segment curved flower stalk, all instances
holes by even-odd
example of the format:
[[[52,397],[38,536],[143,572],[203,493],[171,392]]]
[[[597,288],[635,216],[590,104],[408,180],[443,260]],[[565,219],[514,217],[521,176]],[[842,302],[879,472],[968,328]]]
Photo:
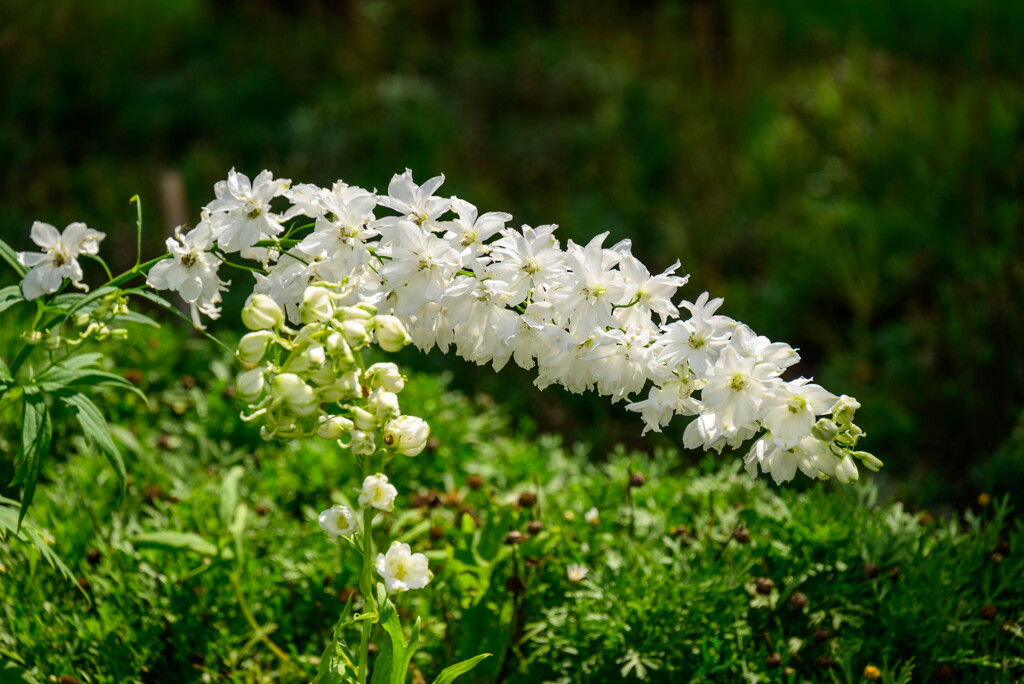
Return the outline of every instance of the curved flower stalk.
[[[751,476],[768,472],[777,483],[792,480],[797,470],[810,477],[850,483],[858,478],[857,460],[876,471],[882,462],[856,447],[863,433],[852,421],[859,404],[850,397],[834,395],[805,377],[785,381],[783,374],[800,356],[786,343],[774,342],[718,311],[723,300],[702,292],[694,301],[676,300],[676,292],[689,278],[678,274],[679,262],[655,276],[632,254],[629,240],[605,247],[606,232],[581,245],[569,240],[563,250],[552,226],[511,228],[509,213],[483,212],[461,198],[437,196],[443,175],[417,186],[410,171],[393,176],[385,196],[338,181],[329,189],[306,184],[293,187],[263,171],[254,185],[232,169],[227,181],[217,184],[217,199],[203,210],[203,221],[215,227],[221,250],[262,258],[267,270],[257,276],[254,292],[279,304],[291,324],[304,323],[310,286],[330,289],[332,308],[372,307],[381,344],[388,348],[380,327],[392,316],[403,324],[415,345],[425,351],[436,347],[499,370],[510,361],[537,372],[535,383],[542,388],[556,383],[575,393],[594,390],[640,414],[647,430],[659,431],[677,416],[694,416],[683,434],[685,448],[737,449],[752,441],[744,461]],[[280,379],[270,392],[313,404],[306,390]],[[345,385],[345,372],[334,365],[314,387]],[[302,216],[309,220],[304,237],[294,228],[281,235],[281,221]],[[281,213],[271,213],[269,202],[275,195],[292,204]],[[203,291],[216,288],[215,275],[210,275]]]

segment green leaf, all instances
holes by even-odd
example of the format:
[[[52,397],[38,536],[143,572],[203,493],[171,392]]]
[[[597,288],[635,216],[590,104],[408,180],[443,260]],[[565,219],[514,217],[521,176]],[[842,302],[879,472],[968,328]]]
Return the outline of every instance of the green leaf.
[[[357,683],[358,667],[343,636],[343,629],[355,621],[346,619],[350,610],[350,601],[345,606],[335,627],[333,637],[326,647],[321,657],[319,668],[313,684],[353,684]]]
[[[187,532],[167,531],[137,534],[130,540],[138,546],[158,548],[166,550],[190,550],[205,556],[218,556],[218,548],[212,543],[195,533]]]
[[[117,315],[111,320],[116,323],[132,323],[157,328],[161,327],[160,323],[148,316],[137,312],[128,312],[128,313]]]
[[[20,286],[16,285],[11,285],[0,290],[0,314],[12,306],[24,300]]]
[[[4,361],[0,358],[0,382],[5,384],[9,383],[13,383],[13,377],[8,367]]]
[[[478,663],[492,654],[484,653],[456,664],[450,666],[444,669],[435,680],[433,684],[449,684],[457,678],[473,669]]]
[[[407,677],[409,666],[419,638],[420,622],[418,618],[412,631],[410,641],[406,642],[395,606],[388,597],[384,585],[377,583],[377,597],[380,613],[380,622],[387,635],[387,640],[377,659],[371,684],[403,684]]]
[[[229,526],[232,522],[238,502],[238,493],[239,481],[245,472],[245,468],[240,465],[236,465],[229,470],[222,479],[220,494],[220,516],[222,523],[225,527]]]
[[[0,258],[3,258],[22,278],[27,273],[27,269],[18,261],[17,254],[4,240],[0,239]]]
[[[76,409],[76,417],[86,436],[94,441],[117,475],[119,486],[119,492],[118,503],[122,499],[126,491],[127,475],[123,459],[112,437],[105,419],[96,405],[87,397],[79,392],[68,396],[61,396],[61,401],[70,407]]]
[[[5,540],[7,536],[11,535],[23,542],[31,545],[42,559],[61,574],[67,581],[74,582],[77,578],[68,568],[60,557],[56,554],[43,531],[29,518],[19,521],[20,502],[0,496],[0,540]],[[0,677],[0,682],[5,681]]]
[[[49,452],[52,435],[52,425],[49,412],[42,396],[38,394],[25,394],[23,401],[22,424],[22,438],[18,450],[16,460],[17,468],[11,485],[24,484],[24,488],[18,521],[20,525],[32,500],[43,461]]]
[[[11,661],[4,661],[0,666],[0,682],[7,684],[39,684],[39,680],[34,677]]]

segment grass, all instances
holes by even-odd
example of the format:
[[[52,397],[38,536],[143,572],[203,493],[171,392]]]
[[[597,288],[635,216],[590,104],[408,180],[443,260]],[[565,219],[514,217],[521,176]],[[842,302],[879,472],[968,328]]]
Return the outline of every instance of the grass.
[[[433,442],[421,456],[394,463],[399,505],[379,523],[429,556],[436,578],[428,588],[396,597],[401,616],[423,615],[422,648],[413,662],[412,681],[429,680],[446,665],[483,651],[493,654],[464,681],[552,682],[651,681],[861,681],[865,666],[879,667],[883,681],[1017,681],[1024,673],[1024,528],[1005,499],[939,518],[881,501],[870,481],[849,488],[827,483],[780,490],[742,474],[735,455],[687,468],[672,450],[650,454],[572,443],[538,432],[489,397],[452,393],[444,376],[416,375],[403,393],[403,409],[431,421]],[[352,497],[360,479],[347,454],[329,442],[265,443],[237,417],[241,405],[231,398],[232,363],[205,341],[183,340],[179,330],[136,331],[129,343],[104,347],[115,366],[149,395],[149,404],[130,394],[108,396],[103,404],[132,476],[125,502],[115,507],[117,483],[104,458],[82,440],[67,415],[56,419],[53,451],[22,536],[6,532],[0,547],[0,680],[81,682],[308,681],[346,603],[359,610],[357,555],[326,540],[314,520],[319,510]],[[1,415],[0,451],[12,453],[14,415]],[[587,565],[586,579],[570,583],[566,568],[574,563]],[[518,545],[505,543],[512,529],[528,537]],[[9,482],[11,463],[2,461],[0,475]],[[637,471],[647,482],[628,486]],[[0,503],[0,522],[13,510]]]

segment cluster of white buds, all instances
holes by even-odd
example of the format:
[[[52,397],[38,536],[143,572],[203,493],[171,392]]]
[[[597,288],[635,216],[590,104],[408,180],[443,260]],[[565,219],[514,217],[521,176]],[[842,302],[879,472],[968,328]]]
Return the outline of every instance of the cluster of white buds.
[[[235,394],[251,406],[244,420],[262,419],[261,435],[266,439],[318,436],[335,440],[358,456],[369,456],[382,448],[396,454],[415,457],[424,449],[430,429],[423,419],[401,414],[398,398],[406,380],[394,363],[378,363],[364,369],[361,350],[375,343],[386,351],[397,351],[409,343],[409,335],[400,320],[390,315],[379,315],[375,306],[363,303],[351,303],[351,289],[342,284],[318,283],[305,288],[298,310],[302,326],[295,330],[288,327],[283,309],[268,295],[252,294],[242,311],[242,321],[250,331],[237,343],[236,356],[247,369],[237,377]]]

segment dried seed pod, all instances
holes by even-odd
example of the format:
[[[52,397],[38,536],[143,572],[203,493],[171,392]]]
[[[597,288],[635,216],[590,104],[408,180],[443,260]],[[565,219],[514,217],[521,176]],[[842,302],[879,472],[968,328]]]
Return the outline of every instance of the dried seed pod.
[[[89,548],[86,553],[86,559],[88,563],[92,566],[96,566],[100,562],[102,558],[102,554],[99,550],[94,548]]]
[[[738,542],[742,544],[749,543],[750,539],[750,535],[748,529],[741,526],[734,529],[732,533],[732,538]]]
[[[879,573],[879,566],[874,563],[865,563],[863,570],[863,574],[869,579],[873,579],[877,577]]]
[[[529,508],[535,505],[538,499],[537,494],[531,491],[526,491],[521,493],[518,499],[518,503],[520,507]]]
[[[781,654],[777,652],[773,652],[766,658],[765,663],[766,667],[770,669],[776,669],[781,666],[783,660]]]
[[[522,543],[526,540],[526,536],[523,533],[516,530],[511,530],[513,531],[508,532],[505,538],[504,543],[507,545],[518,545]]]
[[[756,590],[758,594],[765,595],[769,595],[775,586],[774,580],[766,577],[761,577],[756,580]]]
[[[998,610],[996,606],[992,604],[985,604],[979,609],[978,614],[980,618],[989,621],[994,620],[998,614]]]
[[[629,477],[629,487],[634,488],[641,487],[646,484],[646,478],[642,472],[637,471],[631,473]]]
[[[479,489],[483,484],[483,478],[478,474],[474,473],[467,476],[466,480],[466,484],[472,489]]]
[[[821,642],[826,641],[831,637],[832,633],[830,629],[823,627],[816,629],[813,635],[813,639],[817,642]]]
[[[527,532],[531,535],[535,535],[541,532],[543,528],[543,524],[538,520],[531,520],[528,524],[527,528]]]
[[[794,609],[801,610],[809,605],[808,597],[801,592],[794,592],[789,599],[790,604]]]

